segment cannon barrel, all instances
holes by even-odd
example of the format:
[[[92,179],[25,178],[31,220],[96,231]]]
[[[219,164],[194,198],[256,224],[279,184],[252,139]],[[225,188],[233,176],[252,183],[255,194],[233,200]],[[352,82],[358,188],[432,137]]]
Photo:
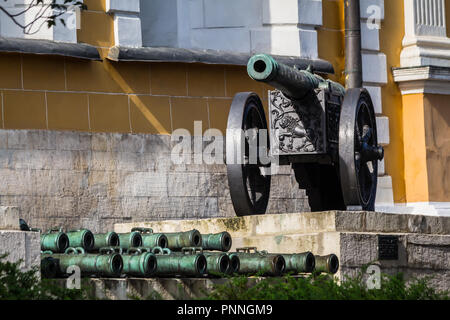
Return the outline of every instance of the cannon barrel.
[[[119,246],[122,248],[127,249],[135,247],[139,247],[142,246],[142,237],[140,233],[136,231],[131,231],[133,232],[125,233],[120,233],[118,234],[119,238]]]
[[[69,247],[81,247],[87,251],[91,251],[95,245],[95,241],[93,233],[90,230],[86,229],[79,229],[81,230],[76,230],[70,231],[66,233],[69,239]]]
[[[240,260],[240,267],[238,273],[241,274],[259,274],[271,276],[278,276],[285,272],[286,264],[285,260],[283,256],[279,254],[271,254],[264,251],[257,251],[252,253],[246,248],[240,248],[245,250],[247,252],[240,252],[240,249],[237,249],[238,251],[232,254],[237,256]]]
[[[213,234],[202,234],[202,248],[205,250],[216,250],[225,252],[229,251],[232,245],[232,240],[231,235],[227,232],[226,231],[222,232]]]
[[[127,275],[140,277],[144,277],[152,275],[156,272],[157,268],[157,261],[156,257],[153,253],[149,252],[145,252],[145,250],[135,249],[134,248],[128,250],[127,254],[122,255],[123,263],[123,268],[122,273]]]
[[[58,267],[57,260],[49,256],[48,256],[41,258],[40,268],[41,270],[41,274],[43,278],[48,278],[48,279],[52,278],[56,278],[58,273]]]
[[[185,247],[202,247],[202,237],[199,231],[195,229],[188,231],[184,232],[168,233],[164,233],[168,240],[167,247],[172,250],[180,250]]]
[[[131,231],[136,231],[141,233],[142,241],[142,246],[151,248],[156,247],[166,248],[168,243],[168,240],[165,234],[161,233],[153,233],[153,229],[149,228],[135,227],[137,228],[132,228]]]
[[[115,246],[119,246],[120,244],[120,240],[118,234],[114,232],[107,232],[109,233],[94,234],[94,243],[93,250],[98,250],[103,247]]]
[[[228,254],[230,261],[229,268],[226,273],[229,274],[231,274],[238,273],[240,269],[240,260],[237,254],[235,253],[230,253]]]
[[[203,253],[197,253],[189,254],[177,252],[173,252],[169,254],[156,254],[157,264],[157,268],[155,274],[157,276],[201,276],[207,273],[207,260]]]
[[[41,240],[40,242],[42,251],[51,250],[49,251],[63,253],[69,246],[69,239],[66,233],[65,233],[61,231],[53,230],[49,230],[49,231],[41,235]]]
[[[321,77],[306,70],[297,70],[296,68],[277,62],[272,56],[265,54],[257,54],[250,58],[247,65],[247,71],[249,76],[254,80],[266,83],[276,88],[289,98],[296,100],[304,98],[307,95],[313,90],[317,88],[321,85],[328,85],[332,87],[332,90],[337,91],[344,95],[345,91],[344,87],[338,83],[328,80],[326,80]]]
[[[315,268],[315,259],[314,255],[310,252],[303,252],[305,253],[287,254],[282,254],[285,260],[286,264],[285,272],[291,272],[295,274],[300,273],[312,273]]]
[[[119,277],[123,268],[123,260],[121,255],[117,253],[107,254],[86,254],[82,248],[74,248],[70,247],[66,250],[66,254],[51,254],[45,253],[41,254],[41,260],[50,257],[56,261],[57,267],[57,274],[60,276],[66,276],[68,267],[75,265],[79,267],[82,275],[90,275],[112,277]]]
[[[215,275],[224,274],[230,271],[230,260],[229,256],[225,253],[221,252],[205,252],[203,253],[206,258],[207,262],[207,273],[210,274]]]
[[[331,255],[321,256],[315,255],[315,270],[313,271],[320,273],[327,273],[334,274],[338,271],[339,267],[339,261],[338,257],[334,254],[329,254]]]

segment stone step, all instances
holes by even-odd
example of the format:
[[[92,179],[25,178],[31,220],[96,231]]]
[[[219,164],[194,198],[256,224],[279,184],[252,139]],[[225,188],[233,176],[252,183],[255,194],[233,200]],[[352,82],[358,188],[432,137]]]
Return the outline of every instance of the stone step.
[[[246,237],[250,236],[300,234],[316,232],[372,232],[395,233],[450,234],[450,217],[428,216],[374,212],[329,211],[325,212],[309,212],[289,214],[270,214],[228,218],[215,218],[188,220],[147,221],[115,224],[115,232],[128,232],[134,227],[150,227],[156,232],[176,232],[197,229],[202,233],[214,233],[226,230],[236,237]]]

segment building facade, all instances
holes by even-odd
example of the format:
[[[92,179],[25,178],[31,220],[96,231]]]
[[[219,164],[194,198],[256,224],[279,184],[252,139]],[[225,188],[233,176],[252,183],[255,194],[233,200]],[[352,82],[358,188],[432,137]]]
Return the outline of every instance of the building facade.
[[[170,135],[175,129],[184,128],[193,134],[205,134],[206,130],[216,128],[224,134],[231,101],[236,92],[254,91],[261,97],[266,108],[268,86],[254,82],[247,76],[244,57],[261,52],[289,58],[305,58],[318,62],[329,61],[335,70],[327,77],[343,84],[345,80],[344,65],[344,0],[84,0],[89,9],[80,12],[71,9],[64,17],[67,23],[25,33],[0,11],[0,85],[1,103],[0,126],[0,204],[21,206],[23,218],[33,226],[44,228],[62,225],[69,228],[87,227],[95,231],[110,229],[115,222],[229,216],[234,216],[228,189],[225,164],[207,165],[194,163],[172,164],[170,154],[174,143]],[[364,85],[371,94],[377,116],[378,140],[385,148],[385,158],[379,165],[377,209],[383,211],[450,215],[450,55],[450,0],[361,0],[361,19]],[[290,168],[283,167],[272,179],[272,191],[268,213],[309,211],[305,190],[299,189]],[[11,12],[19,12],[25,0],[9,0]],[[201,121],[202,129],[194,133],[194,121]],[[23,18],[24,23],[34,16],[29,12]]]

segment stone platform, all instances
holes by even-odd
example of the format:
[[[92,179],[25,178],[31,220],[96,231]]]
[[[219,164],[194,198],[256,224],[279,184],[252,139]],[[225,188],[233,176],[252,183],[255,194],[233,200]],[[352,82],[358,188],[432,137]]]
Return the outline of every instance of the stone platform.
[[[427,276],[432,276],[431,285],[440,290],[450,290],[450,217],[440,217],[400,214],[393,214],[370,212],[354,212],[328,211],[330,212],[265,215],[229,218],[200,219],[196,220],[175,220],[116,224],[114,230],[118,232],[128,232],[134,227],[150,227],[156,232],[169,232],[186,231],[194,228],[203,233],[212,233],[227,231],[231,234],[233,241],[232,251],[240,247],[250,246],[276,253],[289,253],[310,251],[318,255],[334,253],[340,258],[340,269],[337,275],[341,280],[348,276],[355,276],[364,265],[377,264],[383,273],[393,274],[402,271],[407,278]],[[397,251],[397,257],[391,261],[379,256],[385,251],[383,244],[378,245],[384,236],[396,236],[394,247]]]

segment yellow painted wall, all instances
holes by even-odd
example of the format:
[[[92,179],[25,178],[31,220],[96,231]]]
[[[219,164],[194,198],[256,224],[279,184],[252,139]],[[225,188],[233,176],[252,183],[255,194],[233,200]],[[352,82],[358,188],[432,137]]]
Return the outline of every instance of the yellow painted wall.
[[[193,121],[198,120],[203,121],[203,129],[217,128],[225,132],[229,108],[234,94],[240,91],[254,91],[261,96],[266,108],[267,104],[267,87],[250,79],[246,73],[245,67],[214,65],[173,63],[157,63],[111,62],[105,58],[110,47],[114,45],[113,20],[111,16],[105,13],[105,1],[86,0],[89,10],[83,12],[81,18],[81,28],[77,34],[79,41],[96,46],[104,61],[89,61],[62,57],[12,54],[0,54],[0,92],[1,98],[0,127],[7,129],[36,129],[120,132],[169,134],[175,129],[180,128],[193,129]]]
[[[404,12],[403,1],[396,0],[394,1],[385,1],[385,18],[382,23],[380,31],[380,51],[386,55],[388,83],[382,87],[382,98],[383,114],[389,118],[390,144],[385,147],[385,165],[386,171],[392,178],[395,203],[402,203],[406,201],[405,186],[405,165],[406,159],[404,158],[403,115],[405,105],[402,101],[402,97],[399,88],[393,79],[392,68],[400,66],[400,55],[402,48],[402,42],[404,35]]]
[[[434,202],[450,202],[450,124],[449,95],[425,94],[423,100],[424,110],[426,154],[429,196],[429,201]]]

